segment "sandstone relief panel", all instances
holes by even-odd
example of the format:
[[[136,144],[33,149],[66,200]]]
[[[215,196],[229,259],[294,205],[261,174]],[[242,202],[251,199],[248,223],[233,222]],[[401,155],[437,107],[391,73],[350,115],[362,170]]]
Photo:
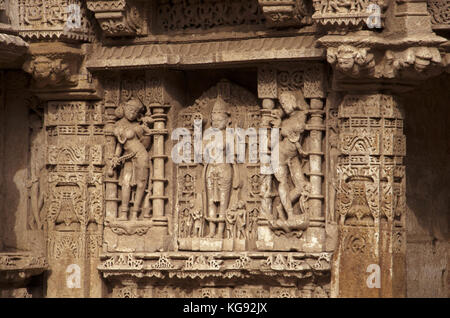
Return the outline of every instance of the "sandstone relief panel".
[[[402,121],[415,103],[400,96],[415,89],[424,81],[449,72],[450,58],[448,51],[448,1],[418,0],[242,0],[86,0],[34,0],[0,1],[0,66],[9,70],[0,70],[0,296],[10,297],[37,297],[31,285],[40,280],[45,297],[153,297],[157,298],[186,297],[389,297],[406,295],[406,139]],[[367,284],[368,266],[378,266],[381,288],[372,288]],[[427,244],[416,245],[421,251],[439,239],[439,254],[446,238],[440,233],[438,238],[426,237]],[[442,101],[422,101],[423,106]],[[69,283],[68,274],[78,278]]]
[[[210,278],[219,276],[249,278],[242,270],[251,270],[256,275],[266,275],[274,271],[289,272],[294,280],[303,278],[314,279],[313,271],[326,280],[331,255],[326,248],[324,202],[323,146],[325,133],[323,102],[324,92],[323,69],[320,64],[300,64],[293,69],[288,66],[280,69],[260,68],[253,81],[258,81],[258,92],[254,92],[225,78],[213,83],[189,106],[184,103],[184,97],[188,93],[181,79],[178,93],[172,93],[165,75],[158,75],[152,71],[104,76],[105,96],[103,102],[105,114],[105,209],[104,236],[101,257],[104,262],[98,268],[113,286],[127,286],[129,279],[134,287],[130,295],[136,295],[137,286],[146,286],[145,279],[161,280],[173,277],[185,278],[192,277]],[[141,277],[145,281],[136,280],[130,277]]]

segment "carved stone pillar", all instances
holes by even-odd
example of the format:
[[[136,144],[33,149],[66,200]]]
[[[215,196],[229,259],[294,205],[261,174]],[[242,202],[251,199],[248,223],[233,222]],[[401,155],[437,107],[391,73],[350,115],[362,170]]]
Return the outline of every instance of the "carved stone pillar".
[[[339,243],[335,259],[334,288],[335,297],[398,297],[405,296],[405,220],[405,169],[403,165],[403,158],[406,153],[406,141],[403,132],[403,115],[402,106],[396,96],[385,93],[353,93],[346,94],[339,106],[339,142],[340,154],[337,166],[337,180],[336,210],[339,227]]]
[[[50,101],[45,108],[44,121],[47,145],[47,169],[48,173],[46,207],[46,223],[48,260],[51,270],[47,282],[47,297],[101,297],[101,283],[95,271],[99,248],[102,242],[103,222],[103,145],[104,141],[103,130],[102,108],[100,103],[81,101]]]
[[[323,210],[323,204],[324,196],[322,192],[322,186],[324,174],[322,166],[322,162],[324,154],[322,147],[324,124],[324,104],[321,98],[324,94],[321,83],[321,68],[316,66],[315,73],[312,69],[309,76],[317,75],[316,78],[307,82],[310,89],[305,90],[305,97],[310,98],[310,116],[309,127],[310,131],[309,150],[309,172],[311,187],[311,192],[309,201],[310,205],[310,226],[306,232],[306,239],[308,243],[304,245],[306,249],[315,252],[324,250],[325,236],[325,220]],[[311,90],[312,83],[316,83],[320,87],[315,87]]]
[[[155,231],[155,242],[159,241],[158,245],[161,247],[165,245],[164,238],[166,238],[168,234],[168,220],[165,211],[165,202],[169,199],[165,192],[165,187],[168,181],[165,171],[165,163],[168,157],[165,152],[164,142],[167,135],[166,122],[167,119],[166,110],[171,107],[169,106],[156,103],[149,106],[151,107],[153,116],[155,119],[153,141],[153,152],[151,155],[151,159],[153,162],[153,175],[151,179],[152,185],[152,194],[150,198],[152,202],[153,217],[152,217],[154,228],[150,230]]]
[[[33,77],[31,92],[42,101],[44,106],[44,124],[41,145],[46,153],[44,166],[45,176],[43,183],[46,188],[42,214],[45,218],[44,225],[44,235],[46,239],[49,268],[46,287],[46,297],[102,297],[102,282],[96,272],[99,251],[102,243],[104,205],[103,182],[104,158],[104,136],[103,104],[95,101],[101,96],[97,82],[84,66],[84,59],[90,48],[80,43],[51,42],[53,43],[31,43],[23,69]],[[25,15],[30,14],[24,0],[19,3]],[[40,31],[39,36],[43,35],[44,31]],[[49,17],[44,14],[43,20]],[[74,38],[80,41],[85,38]],[[64,27],[63,20],[60,28]],[[65,36],[60,39],[66,40]]]

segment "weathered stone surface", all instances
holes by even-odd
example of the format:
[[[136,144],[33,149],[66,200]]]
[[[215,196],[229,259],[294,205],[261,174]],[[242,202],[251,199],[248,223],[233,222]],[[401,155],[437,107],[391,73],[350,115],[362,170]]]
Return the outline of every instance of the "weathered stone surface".
[[[448,139],[447,111],[450,60],[447,1],[416,0],[377,1],[349,0],[277,1],[261,0],[152,0],[22,0],[0,2],[0,297],[304,297],[448,297]]]

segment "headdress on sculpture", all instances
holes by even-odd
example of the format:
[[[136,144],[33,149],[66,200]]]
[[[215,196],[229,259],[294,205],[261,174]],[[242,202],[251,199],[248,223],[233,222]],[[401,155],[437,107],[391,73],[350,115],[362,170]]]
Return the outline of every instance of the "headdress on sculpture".
[[[136,98],[132,98],[126,102],[127,106],[131,106],[137,109],[137,110],[141,110],[145,107],[144,106],[140,99]]]
[[[227,104],[220,95],[215,99],[214,105],[212,109],[212,113],[225,113],[229,115],[230,115],[230,111],[228,110],[228,106]]]

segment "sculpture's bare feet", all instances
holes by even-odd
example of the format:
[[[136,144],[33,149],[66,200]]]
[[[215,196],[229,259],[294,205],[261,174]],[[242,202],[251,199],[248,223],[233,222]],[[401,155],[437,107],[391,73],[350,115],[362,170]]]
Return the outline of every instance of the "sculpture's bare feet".
[[[121,212],[120,210],[118,220],[122,221],[126,221],[127,219],[128,209],[121,209]]]
[[[132,209],[130,215],[130,220],[137,220],[138,210],[136,209]]]

